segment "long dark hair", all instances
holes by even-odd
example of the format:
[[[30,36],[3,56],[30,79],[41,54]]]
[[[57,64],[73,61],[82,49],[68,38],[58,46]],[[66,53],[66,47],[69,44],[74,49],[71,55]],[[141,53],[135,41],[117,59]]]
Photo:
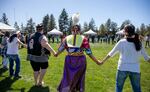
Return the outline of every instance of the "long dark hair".
[[[10,33],[9,32],[5,32],[5,37],[10,37]]]
[[[75,29],[76,28],[77,28],[77,32],[78,32],[82,31],[80,30],[80,26],[79,25],[76,25],[72,26],[71,32],[72,30],[74,33]]]
[[[128,33],[127,38],[126,38],[128,42],[133,42],[135,46],[136,51],[137,51],[141,50],[142,46],[141,42],[139,38],[139,36],[136,32],[135,34],[135,27],[131,24],[127,24],[129,25],[126,25],[124,29],[126,33],[127,32]],[[131,37],[134,36],[133,38]]]
[[[17,38],[17,34],[12,34],[14,35],[10,36],[9,40],[10,44],[14,39],[16,36]]]

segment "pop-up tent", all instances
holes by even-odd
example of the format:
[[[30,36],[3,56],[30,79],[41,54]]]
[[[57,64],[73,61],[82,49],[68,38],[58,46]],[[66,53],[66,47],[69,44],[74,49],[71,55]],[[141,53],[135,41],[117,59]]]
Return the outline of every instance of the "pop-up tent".
[[[90,29],[89,31],[83,33],[83,34],[88,35],[94,35],[98,34]]]
[[[4,35],[1,31],[0,34],[0,35]]]
[[[5,24],[1,22],[0,23],[0,30],[3,30],[1,31],[6,30],[15,30],[15,28]]]
[[[50,35],[63,35],[63,33],[54,28],[54,29],[47,33]]]
[[[124,34],[124,30],[121,30],[115,33],[118,35],[123,35]]]

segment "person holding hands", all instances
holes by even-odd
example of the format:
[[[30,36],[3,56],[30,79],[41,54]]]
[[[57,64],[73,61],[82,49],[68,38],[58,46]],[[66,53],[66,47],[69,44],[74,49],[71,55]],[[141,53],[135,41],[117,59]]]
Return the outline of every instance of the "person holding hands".
[[[106,62],[109,58],[116,54],[116,52],[119,52],[120,56],[118,62],[118,69],[116,79],[116,92],[122,92],[124,83],[127,77],[129,77],[131,82],[132,88],[134,92],[141,92],[140,77],[141,76],[140,71],[139,57],[142,55],[146,61],[148,61],[150,64],[150,58],[146,52],[145,51],[139,38],[139,35],[135,33],[135,29],[134,25],[130,24],[129,24],[124,27],[124,32],[125,38],[121,39],[108,54],[102,61],[102,63]]]
[[[80,27],[77,23],[79,21],[78,16],[79,18],[79,14],[77,12],[72,18],[73,22],[72,31],[71,29],[72,35],[65,37],[60,46],[56,55],[57,56],[66,49],[67,53],[66,58],[65,56],[64,69],[63,77],[58,88],[58,91],[61,92],[85,92],[84,87],[86,67],[86,58],[84,54],[84,50],[88,56],[97,64],[101,64],[101,62],[97,59],[95,57],[92,53],[88,40],[85,36],[81,35],[80,32],[81,32]]]

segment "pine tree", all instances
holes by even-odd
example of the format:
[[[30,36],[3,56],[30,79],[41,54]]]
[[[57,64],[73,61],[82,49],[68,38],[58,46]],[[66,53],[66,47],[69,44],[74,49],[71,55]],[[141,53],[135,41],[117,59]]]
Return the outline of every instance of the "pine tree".
[[[105,27],[108,34],[111,29],[111,19],[109,18],[106,22]]]
[[[147,34],[149,34],[150,36],[150,23],[147,27]]]
[[[8,18],[7,18],[5,13],[3,13],[2,18],[0,21],[3,23],[7,24],[8,25],[9,25],[8,20]]]
[[[71,34],[71,30],[73,25],[72,18],[69,18],[69,26],[68,31],[69,29],[68,34],[70,35]]]
[[[21,24],[21,28],[19,29],[23,32],[25,32],[25,28],[22,22]]]
[[[70,33],[67,32],[69,31],[69,27],[68,14],[65,9],[63,9],[61,14],[60,14],[58,22],[59,22],[59,27],[60,31],[64,32],[62,33],[66,35]]]
[[[32,19],[31,17],[27,22],[26,28],[24,29],[28,32],[26,33],[34,33],[35,31],[35,24]]]
[[[18,25],[17,22],[14,23],[14,27],[18,32],[20,29]]]
[[[117,27],[117,23],[116,23],[112,21],[111,21],[110,17],[106,22],[105,25],[105,29],[106,27],[107,34],[111,34],[115,35],[116,32],[118,28]]]
[[[57,28],[56,25],[55,19],[53,15],[54,14],[51,14],[49,19],[48,26],[48,31],[50,31],[54,29],[55,28]]]
[[[136,33],[140,34],[140,29],[138,27],[136,30]]]
[[[110,26],[110,30],[108,31],[111,31],[111,34],[115,35],[116,31],[117,33],[118,26],[117,28],[117,23],[116,23],[112,21]]]
[[[120,28],[121,31],[123,29],[125,25],[130,24],[131,24],[131,21],[129,20],[125,20],[122,24]]]
[[[87,22],[84,22],[83,28],[83,32],[85,32],[89,30],[89,27]]]
[[[94,32],[96,29],[95,22],[93,18],[92,18],[90,22],[89,23],[89,29],[93,30]]]
[[[99,28],[99,30],[98,34],[102,36],[106,36],[104,35],[108,32],[105,30],[107,30],[105,26],[103,25],[105,24],[101,24]]]
[[[44,32],[47,33],[48,31],[48,25],[49,21],[49,17],[48,13],[45,17],[44,15],[43,22]]]
[[[140,27],[140,34],[142,35],[146,35],[146,27],[144,23],[142,23]]]

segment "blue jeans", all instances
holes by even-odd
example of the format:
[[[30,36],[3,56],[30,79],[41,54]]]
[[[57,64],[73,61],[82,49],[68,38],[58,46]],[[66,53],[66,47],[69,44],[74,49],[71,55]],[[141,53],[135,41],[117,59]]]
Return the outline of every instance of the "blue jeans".
[[[133,91],[134,92],[141,92],[140,79],[140,73],[126,71],[122,71],[118,70],[116,78],[116,92],[122,92],[122,91],[124,84],[125,81],[128,76],[129,76]]]
[[[8,55],[10,65],[9,63],[9,70],[10,76],[14,76],[13,75],[16,77],[19,76],[20,68],[20,59],[18,55],[16,54],[14,55]],[[16,64],[15,70],[15,74],[14,72],[14,68],[13,70],[14,64],[14,60]]]

